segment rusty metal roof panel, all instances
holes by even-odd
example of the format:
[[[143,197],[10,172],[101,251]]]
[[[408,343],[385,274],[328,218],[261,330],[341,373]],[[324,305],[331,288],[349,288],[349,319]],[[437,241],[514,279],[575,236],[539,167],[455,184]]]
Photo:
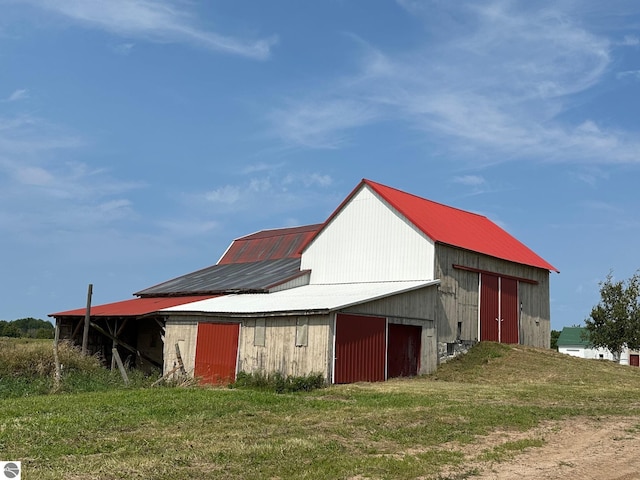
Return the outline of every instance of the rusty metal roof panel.
[[[139,296],[157,296],[197,294],[211,294],[235,292],[266,292],[271,287],[292,279],[304,273],[300,271],[300,258],[283,258],[281,259],[247,263],[214,265],[173,279],[135,293]]]
[[[266,230],[242,237],[234,240],[228,249],[219,261],[217,265],[240,263],[246,263],[287,258],[299,258],[301,250],[323,225],[316,224],[306,226]]]

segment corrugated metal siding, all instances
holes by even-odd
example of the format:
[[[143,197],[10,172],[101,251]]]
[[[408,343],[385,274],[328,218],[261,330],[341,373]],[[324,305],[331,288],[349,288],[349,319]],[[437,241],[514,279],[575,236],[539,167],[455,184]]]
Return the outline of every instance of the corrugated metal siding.
[[[194,375],[206,383],[221,384],[229,383],[235,380],[238,351],[238,344],[240,325],[236,323],[199,323],[198,328]]]
[[[346,313],[387,317],[395,324],[410,325],[421,329],[421,346],[419,368],[419,375],[429,374],[437,370],[438,352],[436,341],[435,315],[438,298],[438,285],[432,286],[370,302],[345,309],[341,312]]]
[[[421,338],[422,328],[410,325],[393,324],[389,324],[388,328],[387,373],[388,378],[413,376],[417,375],[420,367]]]
[[[385,371],[386,361],[385,357],[386,343],[386,319],[379,317],[368,317],[355,315],[339,314],[336,317],[336,336],[335,383],[352,383],[362,381],[372,382],[385,380]]]
[[[497,276],[482,274],[481,279],[480,319],[480,341],[499,341],[498,330],[498,325],[499,307],[498,303],[499,295],[499,280]]]
[[[323,225],[321,224],[307,226],[268,230],[249,235],[235,240],[219,261],[218,265],[237,263],[243,263],[286,258],[299,258],[301,249]]]
[[[276,260],[269,260],[261,262],[223,265],[216,265],[187,274],[135,293],[144,296],[226,292],[237,291],[266,291],[271,286],[292,279],[298,275],[304,275],[300,271],[300,260],[287,258]]]
[[[357,194],[345,205],[343,210],[320,232],[303,252],[301,269],[312,269],[310,284],[374,281],[387,281],[433,279],[434,251],[433,242],[403,217],[395,213],[367,188]]]
[[[287,290],[298,287],[308,285],[310,280],[310,272],[307,271],[295,277],[294,279],[281,283],[269,288],[269,293],[273,293],[284,290]]]
[[[518,291],[518,282],[512,279],[500,278],[500,300],[501,304],[500,311],[501,318],[500,337],[500,343],[519,344],[519,320]]]
[[[396,189],[367,180],[362,181],[368,188],[372,188],[392,206],[404,215],[418,228],[436,242],[458,247],[492,256],[497,258],[554,271],[558,270],[543,259],[525,245],[516,239],[486,217],[425,199]]]

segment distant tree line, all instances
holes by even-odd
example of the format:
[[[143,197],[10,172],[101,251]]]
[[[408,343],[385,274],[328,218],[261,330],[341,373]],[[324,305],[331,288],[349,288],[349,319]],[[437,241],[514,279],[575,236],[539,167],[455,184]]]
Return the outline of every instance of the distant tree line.
[[[0,337],[14,337],[50,339],[54,339],[54,327],[50,322],[40,319],[29,317],[10,321],[0,320]]]

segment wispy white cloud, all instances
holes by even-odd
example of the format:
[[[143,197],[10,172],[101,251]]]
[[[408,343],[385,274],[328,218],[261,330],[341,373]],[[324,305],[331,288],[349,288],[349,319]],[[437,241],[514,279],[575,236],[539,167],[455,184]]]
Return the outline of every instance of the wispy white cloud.
[[[135,215],[131,201],[120,195],[142,187],[141,183],[114,179],[104,168],[93,168],[86,164],[69,160],[70,153],[84,146],[85,142],[78,136],[38,118],[26,115],[12,118],[0,118],[0,215],[6,220],[0,224],[0,230],[17,235],[23,234],[35,238],[53,230],[77,231],[93,226],[103,226]]]
[[[636,46],[640,45],[640,38],[636,35],[626,35],[620,44],[620,45],[629,46]]]
[[[113,52],[119,55],[121,55],[125,56],[130,55],[133,51],[135,44],[133,43],[119,43],[121,44],[114,45],[112,48]]]
[[[610,176],[609,171],[601,169],[596,166],[586,166],[585,168],[572,174],[574,178],[594,188],[600,180],[608,180]]]
[[[205,220],[193,218],[194,219],[180,219],[164,220],[159,222],[160,228],[168,232],[173,237],[187,237],[205,235],[218,229],[220,226],[219,222],[212,220]]]
[[[350,99],[329,99],[322,101],[307,99],[292,101],[288,106],[273,112],[270,117],[274,132],[286,141],[292,144],[312,148],[336,149],[348,142],[348,130],[371,123],[378,115],[376,105]]]
[[[323,93],[316,90],[306,98],[291,99],[270,118],[281,137],[290,144],[310,148],[340,148],[355,128],[390,120],[402,120],[452,154],[478,165],[516,159],[602,164],[640,161],[640,141],[635,133],[606,126],[596,118],[569,119],[565,114],[575,103],[575,96],[599,84],[610,71],[614,41],[590,29],[581,20],[581,9],[575,2],[547,2],[528,5],[506,1],[457,2],[398,0],[399,5],[424,22],[430,40],[408,51],[386,53],[358,39],[362,51],[358,72],[349,78],[332,79]]]
[[[453,182],[456,183],[468,186],[477,187],[485,184],[486,180],[482,176],[476,175],[465,175],[463,176],[457,176],[453,178]]]
[[[198,25],[196,15],[186,10],[186,4],[168,0],[112,0],[108,1],[96,0],[26,0],[33,5],[61,15],[84,26],[101,29],[121,36],[144,39],[157,42],[176,42],[185,43],[220,52],[262,60],[268,58],[272,47],[278,41],[275,36],[254,40],[246,40],[241,38],[219,34]]]
[[[236,186],[226,185],[205,193],[204,197],[208,202],[228,204],[229,205],[237,203],[242,197],[242,189]]]
[[[286,164],[282,163],[271,164],[265,163],[255,163],[257,164],[248,165],[242,169],[241,173],[246,175],[249,174],[257,173],[276,170],[281,168]]]
[[[288,173],[282,180],[282,184],[286,186],[293,185],[302,186],[306,188],[311,186],[324,187],[330,186],[333,182],[332,176],[325,174],[313,173],[309,174],[305,173]]]
[[[210,191],[190,196],[186,199],[193,211],[200,208],[204,211],[210,211],[210,205],[215,204],[217,213],[223,214],[243,212],[253,212],[262,209],[264,205],[269,205],[269,215],[295,211],[312,205],[316,206],[322,203],[333,203],[337,200],[332,192],[328,190],[333,183],[332,177],[327,174],[319,173],[289,172],[283,176],[267,175],[259,177],[254,177],[237,184],[229,184],[218,187]]]
[[[13,102],[29,98],[29,94],[27,89],[17,89],[8,96],[5,101],[8,102]]]
[[[630,71],[625,71],[619,72],[616,74],[616,78],[621,79],[630,78],[636,80],[640,80],[640,70],[628,70]]]
[[[594,200],[586,200],[581,202],[581,207],[589,211],[596,211],[601,213],[605,213],[609,214],[614,213],[622,213],[624,210],[618,206],[611,203],[602,201]]]

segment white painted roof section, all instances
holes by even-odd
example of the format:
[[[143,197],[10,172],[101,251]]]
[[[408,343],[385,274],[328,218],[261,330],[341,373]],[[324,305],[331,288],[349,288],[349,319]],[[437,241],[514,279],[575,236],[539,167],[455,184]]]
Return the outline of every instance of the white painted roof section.
[[[414,281],[379,282],[334,284],[323,284],[307,285],[282,291],[266,294],[244,294],[228,295],[168,308],[161,311],[166,312],[233,314],[248,314],[323,311],[333,311],[364,303],[429,286],[439,284],[440,280],[420,280]]]

